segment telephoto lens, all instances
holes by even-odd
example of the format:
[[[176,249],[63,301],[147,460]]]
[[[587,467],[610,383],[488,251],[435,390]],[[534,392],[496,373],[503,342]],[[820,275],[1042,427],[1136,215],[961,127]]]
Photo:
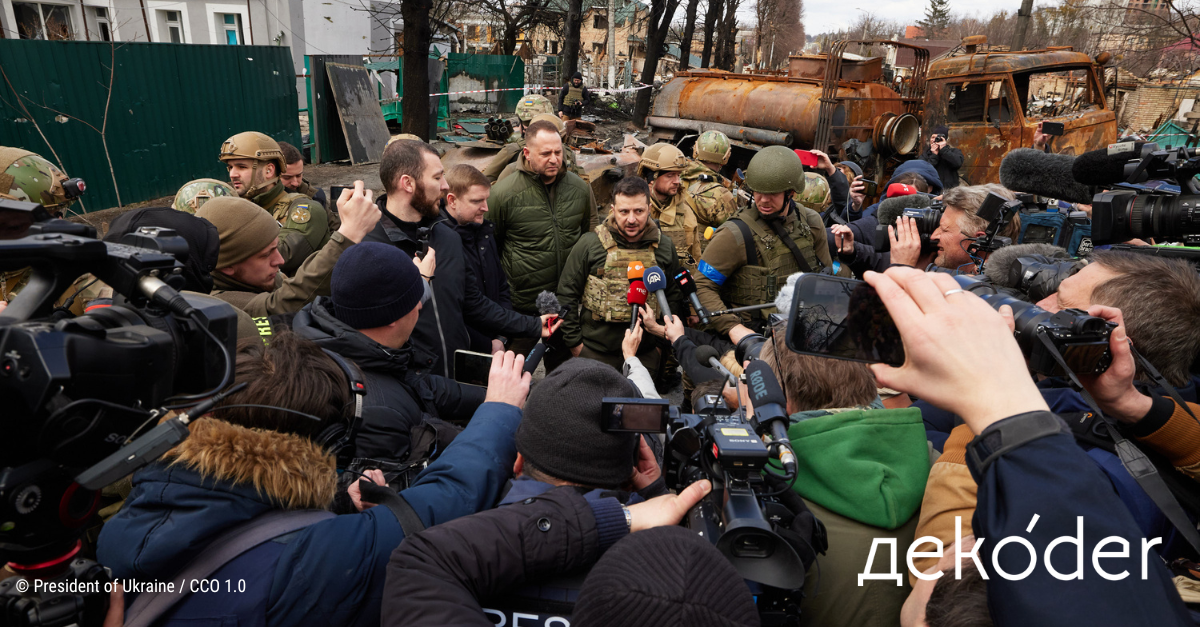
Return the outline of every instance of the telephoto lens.
[[[1094,245],[1099,245],[1124,242],[1135,238],[1182,242],[1189,244],[1200,244],[1200,195],[1192,194],[1177,195],[1158,192],[1151,192],[1120,189],[1096,194],[1092,204],[1092,240]]]
[[[1109,336],[1116,325],[1077,309],[1068,309],[1052,313],[1030,303],[997,292],[993,286],[971,275],[959,275],[954,277],[962,288],[979,296],[997,311],[1005,304],[1011,307],[1015,324],[1014,335],[1033,372],[1047,376],[1065,376],[1066,372],[1041,337],[1046,336],[1069,370],[1077,374],[1100,374],[1108,369],[1112,358],[1109,349]]]

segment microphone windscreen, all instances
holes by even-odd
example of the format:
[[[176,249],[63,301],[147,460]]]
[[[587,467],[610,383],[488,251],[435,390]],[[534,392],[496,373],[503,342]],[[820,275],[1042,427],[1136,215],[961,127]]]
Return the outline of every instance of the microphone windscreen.
[[[642,279],[645,271],[644,265],[639,261],[631,261],[628,266],[627,273],[627,277],[629,280]]]
[[[926,208],[932,205],[930,197],[923,194],[913,194],[887,198],[881,202],[877,211],[877,217],[880,225],[894,225],[897,218],[901,216],[905,210]]]
[[[758,359],[753,359],[745,370],[747,385],[752,404],[755,408],[770,404],[776,404],[782,407],[786,407],[787,399],[774,374],[765,361]]]
[[[1009,288],[1015,288],[1017,283],[1010,275],[1019,258],[1035,255],[1040,255],[1053,259],[1071,259],[1070,255],[1065,249],[1048,244],[1040,243],[1028,243],[1005,246],[990,254],[985,265],[984,273],[991,282],[996,285]]]
[[[663,290],[666,286],[666,279],[665,274],[657,265],[646,269],[643,278],[644,283],[648,291],[653,292]]]
[[[675,279],[685,294],[695,293],[696,289],[690,273],[685,267],[675,277]]]
[[[1125,180],[1124,168],[1127,163],[1140,157],[1146,142],[1119,142],[1104,148],[1083,153],[1076,158],[1072,173],[1075,180],[1081,183],[1101,187],[1110,187]]]
[[[648,291],[641,280],[634,280],[630,285],[627,294],[627,304],[645,305],[647,299]]]
[[[1076,158],[1069,155],[1050,154],[1031,148],[1020,148],[1011,151],[1002,159],[999,175],[1001,184],[1011,190],[1056,199],[1079,203],[1090,203],[1093,195],[1087,185],[1077,182],[1073,174],[1073,168],[1077,162]]]
[[[716,349],[709,345],[700,345],[695,350],[693,354],[695,359],[703,365],[708,366],[710,358],[720,360],[720,355]]]
[[[562,308],[557,298],[556,294],[547,290],[542,290],[535,299],[535,305],[538,309],[539,315],[554,314],[559,314]]]

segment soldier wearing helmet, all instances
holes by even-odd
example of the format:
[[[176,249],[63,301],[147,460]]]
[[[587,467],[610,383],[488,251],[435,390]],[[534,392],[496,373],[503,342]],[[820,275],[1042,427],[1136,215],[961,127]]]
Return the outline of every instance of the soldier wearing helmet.
[[[192,181],[179,188],[172,205],[174,209],[194,215],[197,210],[207,201],[217,197],[238,195],[232,186],[227,183],[214,179],[205,178]]]
[[[696,285],[701,304],[710,311],[771,302],[789,275],[798,272],[833,272],[833,265],[821,216],[810,209],[795,202],[793,196],[805,191],[806,181],[800,158],[792,151],[782,146],[772,146],[763,149],[753,157],[747,169],[746,184],[753,192],[754,205],[744,209],[717,229],[699,264]],[[749,314],[720,316],[712,319],[710,326],[736,343],[748,334],[765,330],[767,316],[775,309],[767,309]],[[836,273],[849,277],[849,269],[841,266]]]
[[[83,189],[82,181],[67,178],[66,174],[47,160],[33,152],[13,147],[0,146],[0,199],[37,203],[41,205],[51,217],[60,217],[65,209],[79,196]],[[32,213],[6,211],[0,226],[0,239],[13,239],[24,237],[36,218]],[[31,269],[27,267],[0,273],[0,302],[10,302],[27,284],[31,275]],[[85,282],[82,276],[63,296],[56,305],[60,306],[67,305],[76,314],[82,313],[83,299],[75,298]]]
[[[286,274],[293,274],[310,255],[321,248],[341,224],[334,213],[328,211],[318,202],[302,194],[289,192],[284,187],[281,176],[286,167],[279,143],[262,133],[250,131],[236,134],[221,145],[219,159],[226,164],[231,184],[239,196],[252,201],[269,212],[283,227],[279,234],[279,252],[284,258],[282,269]]]
[[[690,162],[679,149],[668,143],[658,143],[645,148],[638,169],[638,175],[646,179],[651,191],[651,217],[657,221],[664,234],[672,240],[681,265],[694,272],[701,253],[701,244],[705,227],[718,225],[725,216],[714,216],[707,212],[698,211],[691,198],[684,188],[681,175],[689,166]],[[716,217],[721,219],[714,223]]]
[[[567,145],[567,126],[560,118],[549,111],[536,113],[527,119],[522,118],[521,132],[523,137],[516,142],[506,144],[481,172],[494,183],[510,175],[517,170],[517,158],[525,146],[524,132],[528,125],[536,121],[546,121],[554,125],[563,141],[563,162],[566,169],[584,178],[584,172],[578,165],[574,151]],[[550,101],[541,96],[531,96],[523,99],[518,106],[518,117],[529,113],[533,110],[550,109]],[[538,99],[523,110],[520,106],[534,98]]]
[[[693,147],[693,159],[681,175],[687,193],[695,210],[703,232],[705,226],[717,227],[738,211],[738,198],[732,190],[732,183],[718,173],[730,158],[732,146],[727,136],[718,131],[706,131],[698,137]],[[708,241],[702,237],[697,237],[702,252]]]
[[[824,176],[814,172],[806,172],[804,190],[796,195],[795,200],[804,206],[818,213],[823,213],[832,201],[829,183]]]

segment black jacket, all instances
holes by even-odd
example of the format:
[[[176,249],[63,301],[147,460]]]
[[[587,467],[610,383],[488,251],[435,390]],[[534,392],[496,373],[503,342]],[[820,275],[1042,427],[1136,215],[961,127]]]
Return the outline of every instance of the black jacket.
[[[494,225],[486,219],[480,224],[459,224],[455,219],[450,222],[462,240],[466,264],[475,277],[477,286],[484,297],[511,311],[513,307],[508,281],[501,267],[500,252],[494,234]],[[472,351],[489,352],[492,335],[477,329],[473,321],[468,320]]]
[[[937,171],[944,190],[959,186],[959,176],[958,172],[964,161],[964,156],[958,148],[947,146],[941,148],[937,154],[932,153],[927,146],[919,157],[934,166]]]
[[[484,401],[485,388],[463,385],[436,375],[419,376],[408,369],[415,350],[410,342],[399,349],[388,349],[335,318],[329,297],[320,297],[305,307],[291,321],[294,332],[353,362],[362,370],[367,390],[363,408],[363,422],[356,440],[356,456],[401,462],[409,450],[409,432],[427,415],[453,421],[467,422]]]
[[[435,278],[432,282],[433,298],[422,309],[411,339],[414,346],[427,352],[413,367],[422,372],[435,372],[449,378],[453,377],[454,351],[470,349],[467,321],[485,334],[498,334],[510,337],[541,337],[541,322],[539,318],[508,310],[485,297],[478,287],[479,283],[466,259],[461,239],[452,226],[453,219],[444,213],[436,218],[428,218],[419,223],[404,223],[387,212],[385,195],[376,202],[383,214],[375,228],[363,240],[394,244],[411,257],[422,249],[417,229],[428,228],[428,245],[436,251]]]
[[[589,501],[574,487],[562,486],[516,503],[439,525],[408,538],[392,554],[388,567],[382,606],[382,625],[471,625],[488,626],[494,624],[483,611],[482,600],[536,579],[584,570],[594,564],[611,541],[603,541],[596,519],[622,514],[619,502],[612,497]],[[623,520],[617,527],[624,533]]]

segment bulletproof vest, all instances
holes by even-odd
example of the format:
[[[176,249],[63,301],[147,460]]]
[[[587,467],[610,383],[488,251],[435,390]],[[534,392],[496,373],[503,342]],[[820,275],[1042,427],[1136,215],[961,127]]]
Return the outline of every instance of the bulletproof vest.
[[[672,240],[681,263],[693,271],[701,255],[699,241],[703,239],[697,218],[684,191],[671,198],[670,203],[664,207],[660,206],[657,200],[651,200],[652,217],[658,221],[661,231]]]
[[[784,285],[788,276],[800,271],[800,267],[789,248],[771,229],[761,217],[757,209],[753,206],[742,210],[734,217],[749,227],[757,254],[758,265],[746,265],[740,268],[722,288],[723,296],[730,308],[772,302],[776,297],[778,288]],[[814,272],[824,267],[815,254],[813,233],[806,221],[800,215],[797,207],[791,206],[786,224],[789,236],[801,251],[810,268]],[[776,310],[768,309],[761,312],[763,317]]]
[[[655,255],[658,243],[642,248],[620,248],[605,224],[601,224],[594,229],[606,254],[604,266],[598,270],[598,275],[589,274],[583,297],[583,306],[591,311],[593,319],[597,321],[627,323],[631,321],[631,312],[627,297],[630,284],[627,273],[630,262],[637,261],[642,263],[646,269],[658,265]],[[646,305],[657,314],[657,298],[648,298]]]
[[[583,92],[582,87],[576,87],[572,84],[568,89],[567,95],[564,101],[565,106],[572,107],[570,106],[575,106],[576,101],[583,101]]]

